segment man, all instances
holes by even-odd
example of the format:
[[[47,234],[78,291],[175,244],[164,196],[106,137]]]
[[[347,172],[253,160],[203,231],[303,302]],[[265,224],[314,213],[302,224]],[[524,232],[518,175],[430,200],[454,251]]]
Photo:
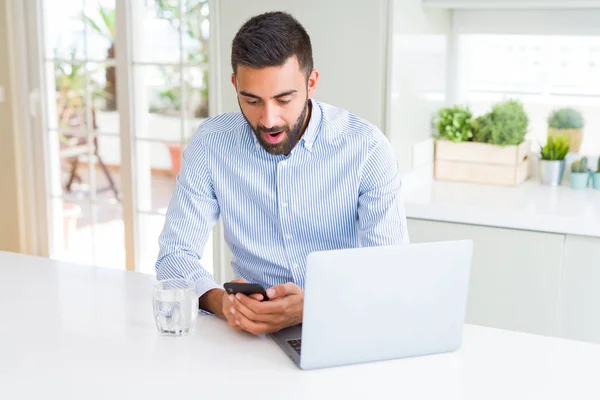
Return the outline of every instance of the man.
[[[232,82],[236,92],[241,113],[228,113],[210,119],[201,125],[183,154],[182,168],[166,216],[166,223],[159,240],[161,249],[156,265],[158,279],[183,277],[195,282],[200,308],[227,320],[232,327],[256,334],[270,333],[302,322],[306,257],[311,251],[408,243],[405,217],[400,200],[401,181],[397,164],[388,141],[378,129],[347,111],[313,100],[319,74],[313,67],[311,42],[307,32],[291,15],[280,12],[270,12],[251,18],[238,31],[232,43]],[[262,301],[262,295],[227,295],[201,265],[202,252],[209,234],[220,215],[223,220],[225,239],[234,256],[232,266],[239,282],[259,283],[267,288],[268,301]],[[365,282],[369,283],[369,266],[365,264]],[[332,294],[331,312],[335,312],[335,293]]]

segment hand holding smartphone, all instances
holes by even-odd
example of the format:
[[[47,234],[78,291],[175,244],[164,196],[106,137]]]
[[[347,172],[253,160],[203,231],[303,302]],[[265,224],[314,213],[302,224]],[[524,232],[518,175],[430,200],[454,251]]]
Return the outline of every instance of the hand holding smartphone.
[[[229,294],[234,294],[241,293],[248,296],[255,294],[259,294],[263,296],[263,300],[269,300],[265,289],[259,284],[247,283],[232,282],[228,282],[224,284],[225,291]]]

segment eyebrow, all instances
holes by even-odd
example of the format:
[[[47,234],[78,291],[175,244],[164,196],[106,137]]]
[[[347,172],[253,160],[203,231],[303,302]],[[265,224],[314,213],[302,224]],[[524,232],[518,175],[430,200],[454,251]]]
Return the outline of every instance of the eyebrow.
[[[297,92],[297,90],[288,90],[290,91],[283,92],[272,97],[274,99],[287,96],[293,94]],[[254,98],[257,99],[262,100],[260,97],[254,94],[248,92],[242,91],[240,91],[240,94],[246,97]]]

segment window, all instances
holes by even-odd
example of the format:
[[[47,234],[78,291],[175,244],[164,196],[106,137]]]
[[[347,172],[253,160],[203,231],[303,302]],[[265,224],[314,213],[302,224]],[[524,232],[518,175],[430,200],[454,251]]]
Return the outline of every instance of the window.
[[[47,121],[40,135],[47,135],[45,153],[49,164],[47,174],[48,186],[50,256],[66,260],[152,273],[158,250],[158,236],[164,224],[164,216],[174,188],[182,150],[201,122],[208,117],[208,52],[210,7],[209,0],[134,0],[122,3],[114,0],[61,0],[44,0],[39,11],[43,14],[42,47],[46,91],[43,104]],[[205,247],[203,265],[212,272],[212,238]],[[131,176],[133,196],[123,196],[123,177]],[[132,89],[132,102],[119,104],[119,90]],[[127,18],[123,27],[119,13],[124,11]],[[124,137],[133,145],[121,149]],[[122,126],[134,126],[131,132]],[[133,258],[136,265],[126,265]],[[124,165],[123,158],[133,161]],[[134,229],[125,229],[129,222]],[[117,81],[125,75],[125,82]]]
[[[581,111],[586,121],[581,153],[593,155],[600,153],[600,36],[583,36],[516,34],[481,34],[471,33],[459,35],[459,54],[458,67],[460,83],[457,98],[458,103],[468,103],[476,116],[487,111],[493,103],[508,98],[516,98],[523,102],[530,119],[530,138],[534,143],[534,148],[545,140],[547,132],[547,117],[552,110],[560,107],[571,106]]]

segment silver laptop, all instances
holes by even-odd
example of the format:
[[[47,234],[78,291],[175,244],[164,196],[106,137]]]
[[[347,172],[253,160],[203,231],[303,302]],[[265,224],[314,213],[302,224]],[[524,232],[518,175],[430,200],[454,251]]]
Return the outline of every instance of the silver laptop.
[[[271,335],[287,354],[303,369],[311,369],[448,352],[458,349],[461,344],[473,247],[472,241],[451,241],[431,243],[312,252],[307,259],[303,323]]]

